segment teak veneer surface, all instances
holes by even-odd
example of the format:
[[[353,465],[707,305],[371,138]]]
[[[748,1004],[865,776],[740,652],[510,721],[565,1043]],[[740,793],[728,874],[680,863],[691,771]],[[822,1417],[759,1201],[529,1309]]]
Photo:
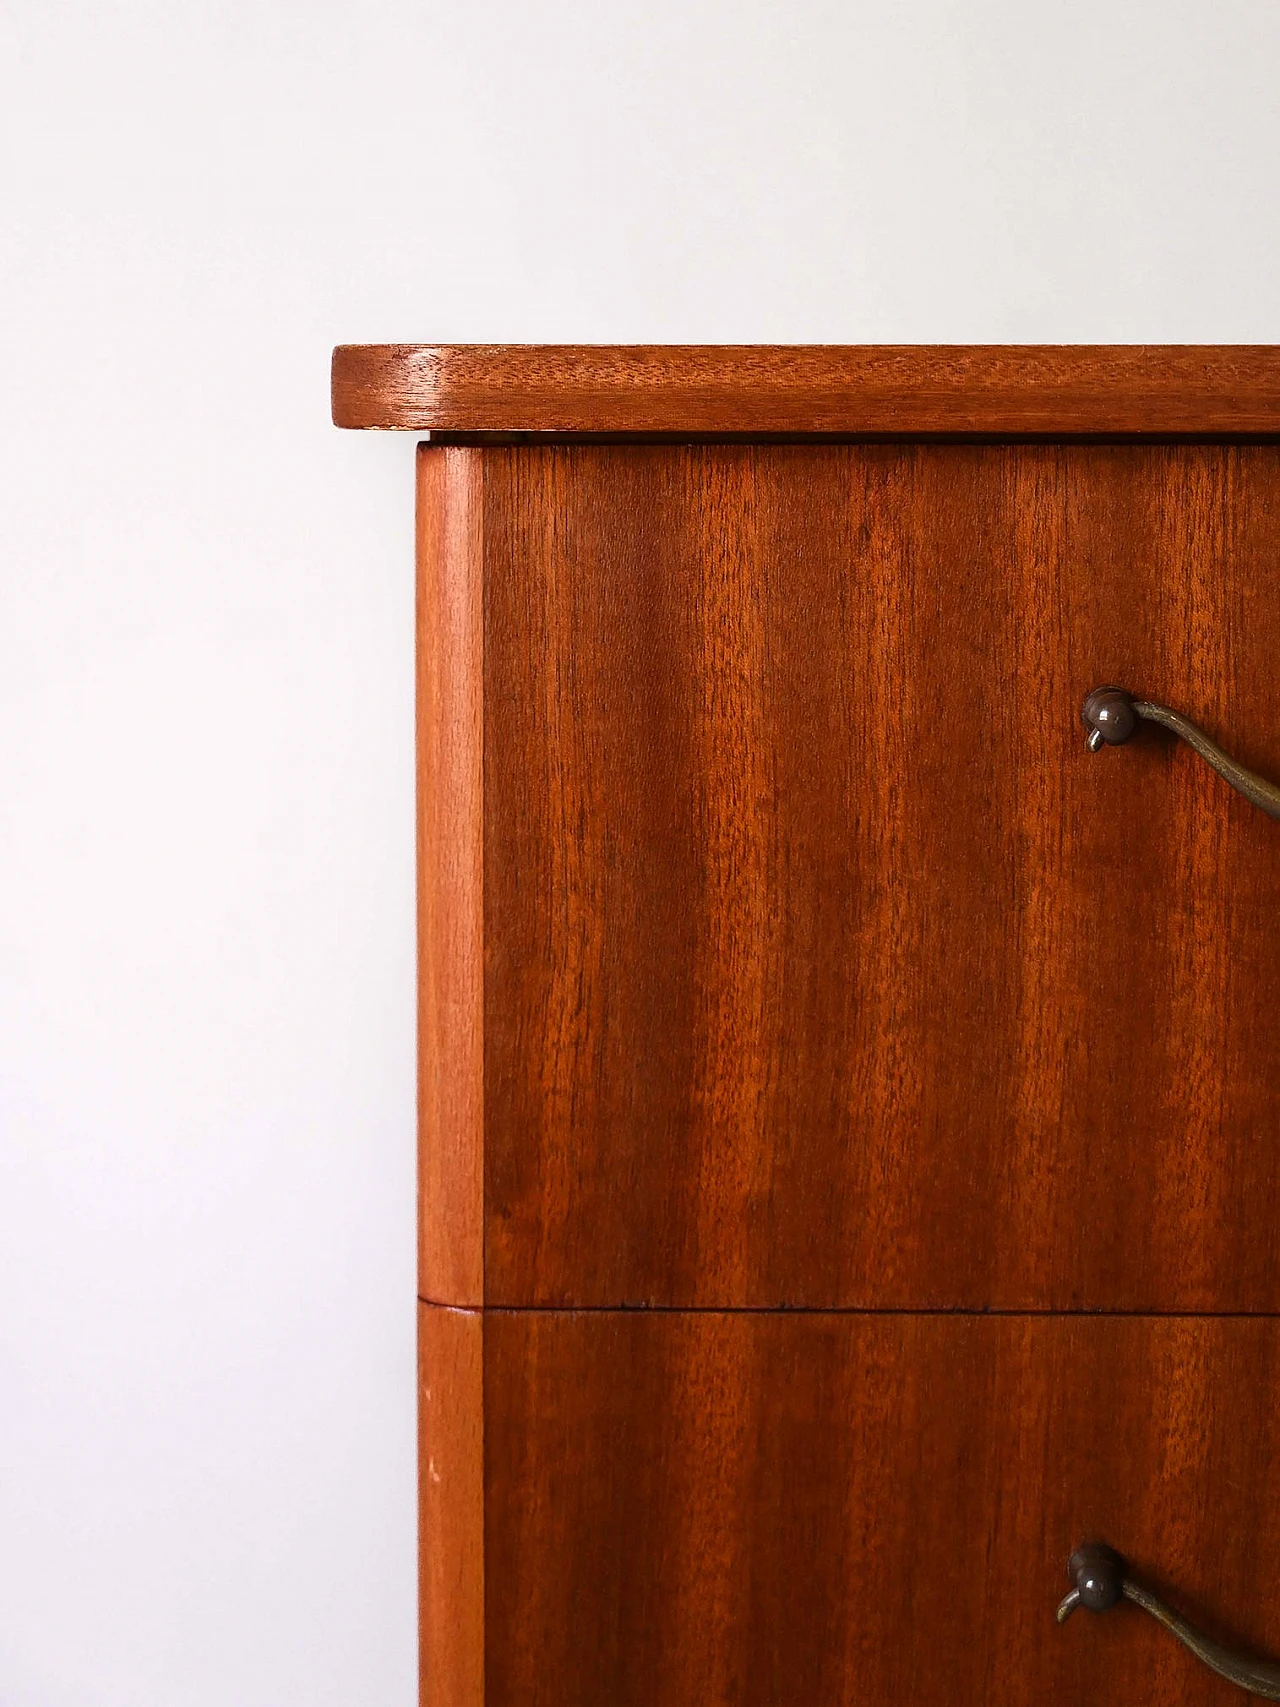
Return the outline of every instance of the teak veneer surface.
[[[1244,435],[1280,433],[1280,350],[1263,346],[589,346],[384,344],[338,346],[332,361],[332,417],[339,426],[440,431],[706,435],[726,434],[945,435]]]
[[[424,1214],[423,1295],[463,1303],[508,1305],[1280,1311],[1279,832],[1179,743],[1156,733],[1091,757],[1077,715],[1087,689],[1114,680],[1192,714],[1248,765],[1280,772],[1280,446],[875,444],[787,446],[572,446],[422,450],[423,502],[472,519],[428,549],[424,585],[447,586],[446,608],[472,609],[482,587],[483,737],[467,722],[471,787],[483,748],[483,1021],[473,875],[465,881],[466,955],[439,956],[456,985],[427,1004],[463,1026],[470,1097],[450,1133],[424,1123],[424,1181],[456,1174],[469,1255],[460,1263],[429,1201]],[[425,615],[427,661],[447,634]],[[472,794],[456,847],[472,847]],[[427,1027],[426,1083],[438,1077]]]
[[[419,1216],[422,1291],[458,1305],[483,1302],[483,756],[482,465],[470,454],[444,451],[420,460],[417,505],[417,732],[419,792],[417,865],[419,950]]]
[[[485,1636],[484,1533],[485,1502],[483,1390],[484,1321],[481,1313],[442,1308],[419,1310],[419,1499],[420,1707],[483,1707],[485,1696],[484,1649]]]
[[[1236,1696],[1134,1608],[1053,1623],[1072,1546],[1105,1538],[1179,1608],[1233,1647],[1280,1653],[1280,1109],[1280,831],[1164,731],[1090,757],[1078,719],[1085,691],[1112,681],[1191,715],[1247,766],[1280,776],[1280,350],[1242,347],[655,347],[341,346],[332,364],[336,422],[428,430],[418,461],[419,1000],[422,1707],[1025,1707],[1108,1700],[1208,1707]]]
[[[429,1571],[473,1570],[483,1551],[484,1655],[471,1613],[476,1587],[458,1605],[472,1644],[465,1690],[450,1695],[427,1653],[425,1707],[479,1707],[473,1681],[482,1671],[488,1707],[672,1707],[731,1702],[740,1707],[1044,1707],[1044,1703],[1158,1702],[1163,1707],[1224,1707],[1237,1696],[1134,1608],[1054,1625],[1069,1550],[1083,1538],[1104,1537],[1215,1634],[1262,1653],[1280,1646],[1280,1405],[1280,1322],[1238,1319],[516,1312],[471,1317],[483,1339],[483,1535],[474,1508],[474,1469],[464,1460],[460,1498],[475,1526],[438,1529],[424,1505],[424,1557]],[[452,1402],[473,1427],[478,1399],[470,1361],[455,1392],[424,1308],[423,1381],[446,1412]],[[424,1502],[449,1501],[448,1462],[424,1471]],[[457,1669],[457,1646],[446,1632],[437,1665]]]

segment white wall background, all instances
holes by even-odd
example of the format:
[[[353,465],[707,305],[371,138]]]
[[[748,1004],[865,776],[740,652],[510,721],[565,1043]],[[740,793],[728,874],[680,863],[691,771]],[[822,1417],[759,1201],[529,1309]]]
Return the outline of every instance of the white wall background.
[[[1028,4],[1026,0],[611,0],[604,5],[420,0],[6,0],[0,17],[0,1420],[0,1704],[10,1707],[409,1707],[415,1692],[411,563],[411,439],[338,434],[327,425],[327,354],[335,340],[1280,341],[1280,10],[1265,1]]]

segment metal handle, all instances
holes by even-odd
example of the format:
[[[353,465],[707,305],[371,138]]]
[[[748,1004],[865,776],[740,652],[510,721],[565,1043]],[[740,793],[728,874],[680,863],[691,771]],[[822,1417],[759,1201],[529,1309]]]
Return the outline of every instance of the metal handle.
[[[1142,719],[1162,725],[1183,739],[1243,796],[1273,819],[1280,820],[1280,788],[1236,762],[1189,719],[1162,704],[1138,700],[1121,687],[1096,687],[1085,698],[1080,716],[1088,733],[1087,742],[1090,752],[1098,752],[1103,745],[1120,745],[1131,739]]]
[[[1094,1542],[1084,1544],[1071,1554],[1067,1572],[1074,1586],[1057,1608],[1057,1622],[1062,1625],[1079,1605],[1099,1613],[1111,1609],[1124,1597],[1149,1613],[1215,1673],[1255,1696],[1280,1701],[1280,1665],[1242,1657],[1199,1632],[1148,1588],[1129,1577],[1124,1559],[1106,1544]]]

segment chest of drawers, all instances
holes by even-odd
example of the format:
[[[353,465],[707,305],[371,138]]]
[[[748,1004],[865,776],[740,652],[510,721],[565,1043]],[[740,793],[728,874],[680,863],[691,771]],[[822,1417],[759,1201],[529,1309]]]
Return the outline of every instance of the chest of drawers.
[[[1212,1704],[1236,1692],[1138,1609],[1154,1590],[1234,1651],[1280,1644],[1280,831],[1264,773],[1280,773],[1280,353],[1268,349],[650,349],[376,346],[334,352],[334,419],[429,433],[418,453],[422,1691],[425,1707],[978,1706],[1105,1700]],[[1085,1604],[1126,1594],[1112,1617],[1054,1620],[1080,1542],[1119,1547],[1075,1562]],[[1204,763],[1160,706],[1191,716],[1239,762]]]

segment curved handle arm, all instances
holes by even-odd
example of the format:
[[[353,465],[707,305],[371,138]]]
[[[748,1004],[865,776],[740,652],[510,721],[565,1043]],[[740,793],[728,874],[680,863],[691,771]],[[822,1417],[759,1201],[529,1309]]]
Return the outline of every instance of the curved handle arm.
[[[1108,1546],[1097,1542],[1084,1544],[1071,1555],[1067,1571],[1074,1586],[1057,1608],[1057,1621],[1063,1624],[1079,1605],[1099,1613],[1108,1610],[1124,1597],[1149,1613],[1214,1672],[1256,1697],[1280,1701],[1280,1665],[1243,1657],[1199,1632],[1148,1588],[1129,1577],[1124,1559]]]
[[[1273,819],[1280,820],[1280,787],[1255,774],[1233,759],[1188,718],[1161,704],[1134,699],[1126,690],[1113,686],[1096,688],[1085,697],[1080,717],[1088,733],[1087,742],[1090,752],[1098,752],[1103,745],[1119,745],[1128,741],[1137,730],[1140,720],[1162,724],[1188,743],[1210,766],[1247,799]]]

